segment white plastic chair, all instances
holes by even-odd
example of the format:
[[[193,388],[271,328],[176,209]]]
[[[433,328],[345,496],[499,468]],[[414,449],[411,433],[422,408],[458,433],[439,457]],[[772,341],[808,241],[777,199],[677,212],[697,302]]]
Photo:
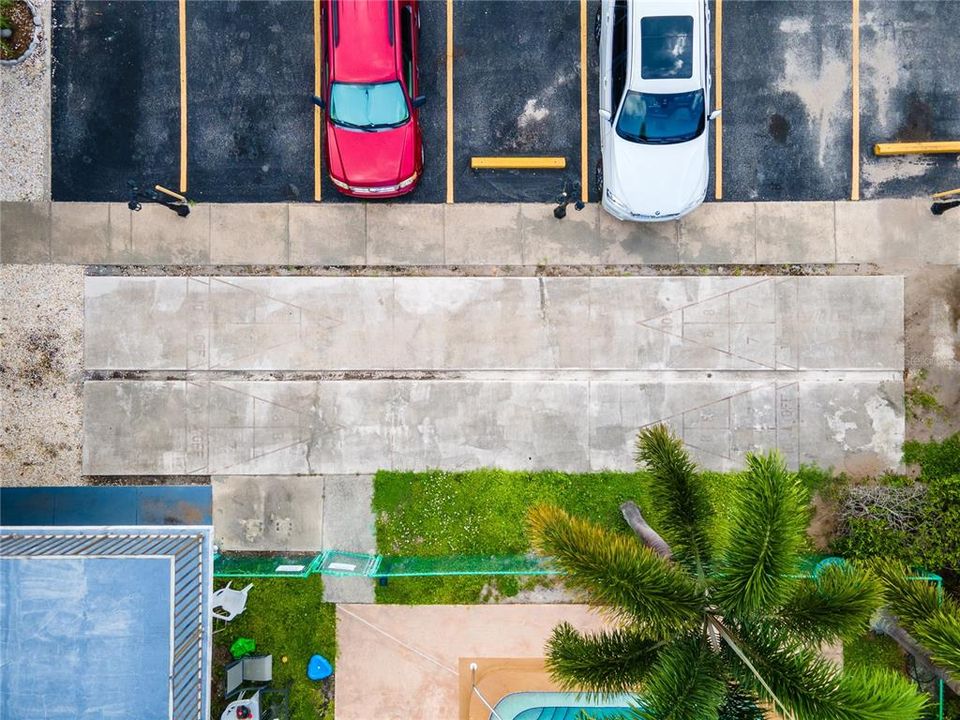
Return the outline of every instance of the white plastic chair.
[[[214,592],[212,597],[211,608],[213,617],[228,622],[244,611],[249,590],[254,586],[251,583],[241,590],[235,590],[230,587],[229,581],[226,586]],[[221,609],[223,613],[218,613],[216,609]]]

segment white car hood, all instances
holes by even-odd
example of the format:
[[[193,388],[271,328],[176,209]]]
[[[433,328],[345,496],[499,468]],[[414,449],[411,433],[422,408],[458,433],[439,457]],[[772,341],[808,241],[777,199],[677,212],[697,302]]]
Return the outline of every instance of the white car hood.
[[[695,139],[682,143],[660,145],[635,143],[623,139],[613,131],[614,147],[608,157],[611,166],[604,168],[605,183],[610,192],[634,214],[661,217],[679,214],[704,198],[708,180],[708,133],[705,131]]]

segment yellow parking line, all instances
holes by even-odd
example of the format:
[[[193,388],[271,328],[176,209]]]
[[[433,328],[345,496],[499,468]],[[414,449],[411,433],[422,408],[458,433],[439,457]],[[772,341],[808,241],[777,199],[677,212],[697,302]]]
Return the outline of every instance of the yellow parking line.
[[[714,108],[722,108],[722,18],[723,0],[716,0],[714,50],[715,48],[715,97]],[[715,137],[715,199],[722,200],[723,184],[723,144],[722,129],[723,119],[722,115],[716,118]]]
[[[187,190],[187,76],[186,53],[186,0],[179,0],[178,11],[179,35],[179,62],[180,84],[180,168],[179,191],[184,194]]]
[[[584,202],[588,202],[588,125],[587,100],[587,0],[580,0],[580,65],[581,117],[581,198]]]
[[[314,61],[315,65],[314,78],[314,95],[320,95],[322,91],[321,83],[322,69],[321,40],[321,26],[320,22],[321,8],[321,0],[314,0],[313,17],[314,47]],[[314,105],[314,200],[318,202],[321,200],[321,128],[323,119],[321,107]]]
[[[860,90],[859,63],[860,39],[859,14],[859,0],[852,0],[852,145],[851,168],[851,200],[860,200]]]
[[[446,5],[446,133],[446,203],[454,203],[453,160],[454,143],[453,134],[453,42],[454,38],[453,27],[453,0],[447,0]]]

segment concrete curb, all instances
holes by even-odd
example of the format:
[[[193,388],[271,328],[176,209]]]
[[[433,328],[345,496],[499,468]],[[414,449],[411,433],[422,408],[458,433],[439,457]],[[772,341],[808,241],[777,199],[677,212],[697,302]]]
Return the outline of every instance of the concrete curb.
[[[858,202],[709,203],[679,222],[648,224],[621,223],[592,204],[558,222],[547,204],[200,204],[183,220],[164,207],[148,205],[135,214],[122,203],[0,202],[0,260],[4,263],[40,263],[122,265],[430,266],[489,265],[505,266],[659,264],[775,264],[892,263],[960,265],[960,213],[932,216],[926,199],[890,199]]]

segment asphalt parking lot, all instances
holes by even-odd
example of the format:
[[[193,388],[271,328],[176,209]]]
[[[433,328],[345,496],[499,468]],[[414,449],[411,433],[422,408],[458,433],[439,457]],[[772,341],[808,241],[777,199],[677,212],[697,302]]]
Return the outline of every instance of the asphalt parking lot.
[[[93,0],[54,0],[52,173],[54,200],[124,200],[127,179],[175,188],[183,178],[190,198],[210,202],[343,201],[314,159],[314,111],[309,99],[314,87],[314,0],[195,0],[140,3]],[[742,200],[809,200],[923,195],[960,185],[957,156],[872,157],[873,143],[900,140],[960,140],[960,74],[948,71],[960,50],[960,15],[939,0],[710,0],[715,32],[719,23],[722,54],[711,59],[715,78],[721,80],[722,144],[711,149],[712,178],[707,199]],[[416,202],[552,201],[566,181],[591,183],[599,149],[597,107],[598,60],[592,30],[598,0],[478,0],[421,0],[421,83],[428,102],[421,111],[427,162],[420,186],[404,199]],[[540,155],[565,157],[565,170],[472,171],[469,158],[476,155]],[[580,70],[581,48],[586,48],[586,79]],[[181,46],[187,54],[184,73],[177,62]],[[859,39],[854,31],[854,8],[859,6]],[[181,97],[185,95],[187,121],[181,125]]]
[[[851,186],[852,109],[851,94],[851,3],[827,0],[791,1],[728,1],[723,3],[724,52],[723,57],[723,198],[738,200],[832,200],[848,198]]]
[[[308,95],[313,81],[313,3],[309,0],[210,2],[206,0],[187,0],[188,150],[188,190],[190,197],[203,201],[310,201],[313,196],[313,106]]]
[[[83,200],[100,201],[126,199],[126,180],[143,177],[172,188],[177,183],[179,168],[179,72],[178,67],[177,4],[172,2],[54,2],[53,14],[52,169],[52,197],[57,200]]]

